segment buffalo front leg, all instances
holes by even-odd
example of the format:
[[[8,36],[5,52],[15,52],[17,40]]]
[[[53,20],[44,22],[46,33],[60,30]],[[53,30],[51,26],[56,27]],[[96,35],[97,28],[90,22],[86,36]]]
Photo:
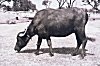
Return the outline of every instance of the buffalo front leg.
[[[82,49],[81,54],[82,60],[86,55],[85,48],[87,41],[87,39],[83,40],[82,45]]]
[[[52,51],[52,45],[50,37],[48,38],[47,39],[47,43],[49,47],[50,55],[50,56],[54,56],[53,52]]]
[[[37,55],[39,55],[39,50],[41,45],[42,39],[41,37],[38,37],[37,45],[37,49],[35,53]]]

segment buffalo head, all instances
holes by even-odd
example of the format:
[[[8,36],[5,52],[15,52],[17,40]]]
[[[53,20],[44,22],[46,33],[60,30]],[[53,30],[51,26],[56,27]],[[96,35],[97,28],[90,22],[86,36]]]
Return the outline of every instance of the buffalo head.
[[[24,32],[19,32],[17,36],[17,40],[14,50],[19,52],[22,48],[26,46],[30,38],[29,34],[28,36],[26,32],[27,31],[22,31]]]

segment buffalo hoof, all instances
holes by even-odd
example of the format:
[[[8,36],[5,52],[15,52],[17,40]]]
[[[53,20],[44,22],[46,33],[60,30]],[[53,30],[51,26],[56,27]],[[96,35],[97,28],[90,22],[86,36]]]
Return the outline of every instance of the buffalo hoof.
[[[39,51],[38,53],[36,50],[35,55],[39,55]]]
[[[70,55],[74,56],[79,55],[77,53],[73,53]]]
[[[75,49],[73,53],[70,54],[73,56],[79,55],[78,54],[78,49]]]
[[[86,55],[81,54],[80,56],[81,60],[82,58],[83,60]]]
[[[54,53],[49,53],[49,54],[51,57],[54,56]]]
[[[84,58],[86,55],[85,51],[81,53],[81,59],[85,59]]]

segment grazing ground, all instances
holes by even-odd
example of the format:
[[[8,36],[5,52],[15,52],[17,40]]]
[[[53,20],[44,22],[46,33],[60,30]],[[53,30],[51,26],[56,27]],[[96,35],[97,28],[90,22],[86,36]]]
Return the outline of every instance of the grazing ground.
[[[95,38],[96,40],[97,41],[93,42],[88,41],[87,43],[86,50],[87,50],[86,52],[87,54],[85,58],[84,59],[80,59],[80,55],[75,56],[71,56],[71,54],[75,48],[76,46],[76,42],[75,35],[73,34],[69,36],[65,37],[57,38],[59,37],[51,37],[52,41],[54,56],[52,57],[49,56],[49,51],[48,46],[45,40],[44,39],[41,46],[40,55],[37,56],[34,54],[36,50],[37,36],[34,36],[29,42],[26,47],[23,48],[20,53],[16,53],[16,51],[14,51],[14,45],[15,47],[17,33],[24,30],[28,26],[30,22],[23,23],[11,24],[0,24],[0,66],[100,66],[100,20],[89,20],[86,26],[86,32],[87,36]],[[2,18],[1,20],[0,22],[2,22]]]

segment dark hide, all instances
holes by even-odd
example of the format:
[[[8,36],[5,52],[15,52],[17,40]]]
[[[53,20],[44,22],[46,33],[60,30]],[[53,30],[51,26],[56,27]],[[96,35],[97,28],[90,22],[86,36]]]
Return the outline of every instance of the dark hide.
[[[48,8],[50,9],[44,9],[37,12],[35,16],[30,25],[29,25],[27,30],[24,36],[20,37],[22,36],[19,36],[19,33],[17,37],[17,42],[15,48],[15,50],[20,51],[25,45],[26,47],[26,45],[32,36],[37,35],[38,35],[37,47],[37,51],[36,53],[38,56],[40,47],[42,40],[42,39],[46,39],[47,41],[47,43],[50,49],[50,55],[53,56],[52,47],[51,39],[50,38],[51,36],[58,37],[65,37],[73,33],[75,33],[77,42],[77,46],[75,50],[72,54],[73,55],[77,55],[77,53],[81,45],[82,45],[82,49],[81,56],[83,59],[85,55],[85,48],[87,41],[87,39],[85,33],[85,26],[88,20],[88,15],[85,9],[74,8],[60,9],[52,9]]]

